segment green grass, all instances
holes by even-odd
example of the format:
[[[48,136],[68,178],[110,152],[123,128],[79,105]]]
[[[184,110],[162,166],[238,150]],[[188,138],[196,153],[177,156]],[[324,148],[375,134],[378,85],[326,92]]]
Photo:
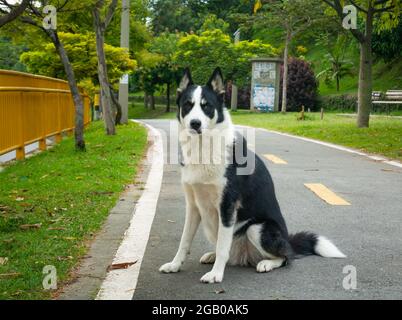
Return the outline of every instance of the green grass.
[[[90,125],[86,132],[87,153],[79,153],[74,150],[74,142],[72,138],[65,139],[52,149],[7,167],[0,174],[0,257],[8,257],[8,262],[0,267],[0,299],[48,299],[52,297],[52,292],[42,290],[42,283],[44,276],[42,272],[44,266],[51,265],[57,267],[58,285],[68,280],[71,270],[85,253],[88,243],[99,230],[108,214],[127,184],[132,183],[138,165],[145,151],[147,140],[146,129],[134,123],[117,128],[118,134],[112,137],[104,134],[103,124],[98,122]],[[37,224],[41,227],[24,230],[20,226]],[[4,276],[13,272],[16,276]]]
[[[163,105],[157,105],[155,106],[155,110],[146,109],[144,105],[145,104],[137,103],[131,103],[129,107],[128,114],[130,119],[151,119],[155,118],[164,119],[170,119],[175,118],[176,114],[176,107],[174,106],[171,107],[172,112],[168,113],[165,112],[167,106]]]
[[[259,114],[242,111],[232,113],[234,123],[256,127],[270,129],[316,139],[362,150],[370,153],[381,154],[387,157],[395,159],[402,160],[402,120],[382,117],[371,119],[369,128],[356,128],[356,118],[346,117],[340,117],[333,113],[326,113],[322,122],[320,119],[320,115],[316,113],[312,113],[306,114],[307,119],[303,121],[297,120],[299,113],[288,113],[284,115],[280,113],[270,114]]]

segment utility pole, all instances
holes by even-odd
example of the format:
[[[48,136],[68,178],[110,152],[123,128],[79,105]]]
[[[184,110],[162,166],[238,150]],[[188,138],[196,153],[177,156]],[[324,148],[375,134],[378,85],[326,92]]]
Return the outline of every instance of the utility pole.
[[[130,27],[130,0],[122,0],[122,5],[121,28],[121,48],[125,48],[129,53]],[[122,108],[122,112],[121,123],[126,125],[128,122],[128,106],[129,84],[129,78],[128,74],[124,74],[120,80],[119,93],[119,102]]]
[[[232,86],[231,103],[231,110],[233,111],[237,111],[238,99],[238,88],[235,84],[234,79],[232,82]],[[240,40],[240,29],[238,29],[234,34],[234,40],[235,44],[238,44]]]

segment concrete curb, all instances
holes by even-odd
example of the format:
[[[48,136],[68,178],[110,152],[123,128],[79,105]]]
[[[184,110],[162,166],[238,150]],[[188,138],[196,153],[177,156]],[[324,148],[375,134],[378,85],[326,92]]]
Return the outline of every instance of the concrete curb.
[[[150,137],[153,143],[148,152],[147,158],[150,163],[150,169],[144,192],[135,207],[130,224],[119,247],[113,260],[113,264],[119,264],[134,263],[124,269],[110,270],[107,274],[97,295],[96,300],[131,300],[135,292],[142,261],[148,241],[154,217],[162,183],[164,165],[163,150],[163,144],[161,134],[154,128],[146,124],[142,124],[148,128]]]

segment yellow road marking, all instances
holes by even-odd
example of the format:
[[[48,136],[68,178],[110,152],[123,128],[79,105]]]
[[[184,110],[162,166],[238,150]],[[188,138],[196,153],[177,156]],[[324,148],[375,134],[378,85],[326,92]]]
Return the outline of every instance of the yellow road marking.
[[[322,184],[318,184],[306,183],[305,186],[313,192],[319,197],[326,202],[332,205],[351,205],[351,204],[342,198],[337,195],[332,191]]]
[[[274,155],[270,154],[266,154],[263,156],[272,162],[276,164],[287,164],[287,162],[280,158]]]

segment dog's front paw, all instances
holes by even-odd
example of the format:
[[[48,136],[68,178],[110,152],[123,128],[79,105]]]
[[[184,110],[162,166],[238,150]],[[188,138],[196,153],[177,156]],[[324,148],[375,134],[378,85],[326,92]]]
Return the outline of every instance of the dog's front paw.
[[[181,264],[179,263],[174,262],[170,262],[165,264],[160,267],[159,271],[163,273],[176,273],[180,271]]]
[[[199,280],[203,283],[218,283],[222,282],[223,278],[223,273],[220,273],[212,271],[207,273]]]

